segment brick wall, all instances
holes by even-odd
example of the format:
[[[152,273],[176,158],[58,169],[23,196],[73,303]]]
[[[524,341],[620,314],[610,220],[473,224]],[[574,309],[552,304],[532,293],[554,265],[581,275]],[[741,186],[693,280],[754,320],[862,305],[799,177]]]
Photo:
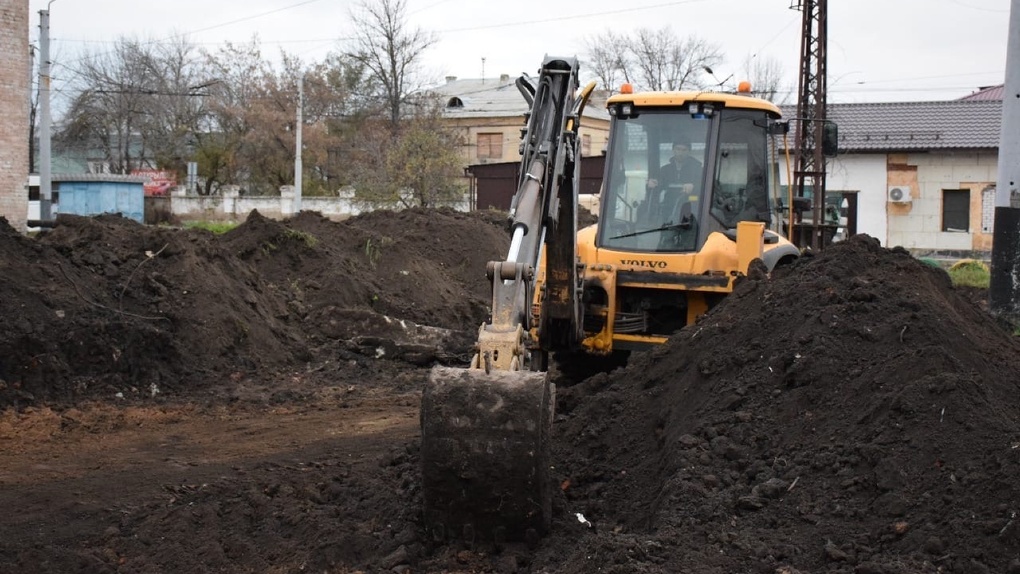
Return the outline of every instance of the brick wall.
[[[28,207],[26,185],[28,172],[29,93],[29,0],[0,0],[0,93],[0,217],[5,217],[14,228],[20,231],[25,230]]]

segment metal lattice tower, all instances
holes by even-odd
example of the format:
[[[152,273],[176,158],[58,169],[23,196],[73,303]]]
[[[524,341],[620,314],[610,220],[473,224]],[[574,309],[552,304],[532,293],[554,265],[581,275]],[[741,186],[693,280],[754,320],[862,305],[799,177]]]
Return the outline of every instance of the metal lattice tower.
[[[823,217],[825,205],[825,158],[821,144],[826,117],[827,72],[826,67],[827,23],[827,0],[792,0],[791,8],[802,12],[802,23],[795,155],[794,186],[796,197],[805,197],[807,184],[812,191],[812,223],[802,226],[804,231],[810,231],[810,239],[802,232],[799,247],[809,246],[816,250],[823,246]]]

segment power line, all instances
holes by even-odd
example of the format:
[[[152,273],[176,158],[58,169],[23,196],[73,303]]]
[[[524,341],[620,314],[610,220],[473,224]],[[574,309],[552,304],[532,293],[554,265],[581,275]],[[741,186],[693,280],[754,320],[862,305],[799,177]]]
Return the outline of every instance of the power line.
[[[442,30],[438,33],[453,33],[537,24],[569,20],[573,20],[641,11],[704,2],[713,0],[675,0],[670,2],[620,9],[525,21]],[[318,1],[319,0],[304,0],[300,2],[277,9],[225,22],[204,28],[170,35],[163,38],[139,42],[143,45],[159,45],[191,34],[210,30],[261,17]],[[353,39],[349,37],[335,37],[329,38],[286,40],[267,42],[259,40],[260,44],[272,44],[317,42],[323,45],[328,42],[338,42]],[[83,56],[64,65],[68,69],[75,63],[83,61],[89,57],[98,57],[113,52],[107,51]],[[108,40],[73,40],[63,39],[64,42],[99,43],[112,42]],[[415,12],[420,12],[444,3],[448,0],[440,0]],[[189,42],[190,44],[201,45],[222,45],[224,42],[212,43]],[[303,54],[313,51],[320,46],[317,46],[301,52]]]
[[[844,93],[873,93],[896,92],[938,92],[943,91],[972,90],[976,89],[974,85],[969,85],[965,86],[939,86],[925,87],[903,88],[848,88],[833,90],[829,92]]]
[[[183,38],[189,35],[229,26],[238,23],[259,18],[288,10],[312,3],[321,0],[302,0],[302,1],[272,10],[212,25],[207,27],[173,34],[157,39],[140,42],[143,45],[161,45],[176,39]],[[101,41],[64,39],[63,42],[101,43],[109,41]],[[73,61],[78,63],[89,56],[85,56]],[[304,42],[309,40],[295,40],[295,42]],[[96,56],[104,55],[104,53],[97,53]],[[214,45],[223,45],[222,41]],[[108,50],[105,54],[112,53]],[[112,42],[116,44],[117,40]]]
[[[975,86],[972,84],[964,86],[938,86],[903,88],[843,88],[829,89],[828,93],[876,93],[899,92],[942,92],[966,90],[974,90]],[[778,89],[774,91],[777,94],[788,94],[793,93],[797,90],[791,89]]]
[[[698,3],[709,2],[714,0],[675,0],[654,4],[564,16],[551,17],[528,20],[445,29],[437,32],[448,34],[513,27],[520,27],[553,22],[572,21],[589,18],[603,17]],[[170,35],[163,38],[140,42],[143,45],[157,45],[192,34],[221,28],[282,12],[310,4],[319,0],[302,0],[282,7],[238,18],[189,31]],[[327,38],[303,38],[268,41],[258,40],[259,45],[316,44],[309,48],[300,50],[296,55],[306,54],[322,48],[332,42],[342,42],[352,37],[338,36]],[[979,76],[981,72],[974,73],[877,80],[852,83],[858,86],[937,78],[962,78],[968,76]],[[72,66],[90,57],[100,57],[114,50],[95,52],[65,63],[53,62],[54,67],[58,70],[62,67],[72,74],[77,74]],[[758,56],[763,49],[777,40],[799,18],[794,18],[777,33],[759,47],[753,56]],[[116,44],[117,40],[57,39],[62,42],[76,42],[86,44]],[[415,14],[446,4],[450,0],[437,0],[410,13]],[[187,42],[195,46],[223,46],[224,42]],[[956,3],[968,8],[983,9],[976,6],[963,4],[961,0],[943,0]],[[957,89],[959,88],[920,88],[924,90]],[[858,90],[859,91],[890,91],[885,89],[879,90]],[[986,9],[993,12],[997,10]]]
[[[445,3],[451,0],[439,0],[439,1],[414,11],[409,12],[408,15],[412,15],[418,13],[426,11],[437,6]]]
[[[1009,9],[995,9],[980,7],[965,3],[959,0],[948,0],[952,3],[965,8],[974,10],[997,13],[1009,13]]]
[[[260,44],[270,45],[287,44],[312,43],[331,41],[351,40],[354,37],[334,37],[330,38],[313,38],[291,39],[266,41],[259,39]],[[69,43],[112,45],[119,43],[119,39],[96,40],[86,39],[62,38],[55,38],[54,41]],[[197,46],[222,46],[226,41],[202,41],[188,40],[188,43]],[[168,42],[161,40],[148,40],[141,43],[149,45],[161,45]],[[178,36],[169,36],[167,39],[177,38]],[[184,36],[188,33],[182,33],[179,36]]]
[[[760,52],[766,47],[777,39],[784,34],[789,27],[801,19],[799,15],[792,19],[771,38],[763,44],[752,54],[752,58],[757,57]]]
[[[183,34],[192,34],[211,30],[258,18],[288,10],[319,1],[320,0],[303,0],[303,1],[280,8],[257,14],[237,19],[203,28],[189,31]]]
[[[670,2],[619,9],[530,20],[435,30],[439,33],[456,33],[487,30],[491,29],[541,24],[569,20],[575,20],[650,10],[688,4],[711,2],[715,0],[675,0]],[[161,39],[146,41],[145,44],[155,44],[196,33],[205,31],[260,17],[320,0],[305,0],[296,4],[275,10],[238,19],[205,28],[174,34]],[[347,36],[338,36],[326,38],[308,38],[267,41],[260,41],[261,44],[272,45],[290,43],[304,43],[351,40],[355,38]],[[116,40],[91,40],[67,38],[60,38],[59,41],[81,43],[116,43]],[[418,13],[442,4],[450,0],[440,0],[440,1],[410,13]],[[224,42],[190,42],[199,45],[220,45]]]
[[[707,2],[713,0],[679,0],[676,1],[644,6],[636,6],[625,8],[585,14],[574,14],[565,16],[544,18],[536,20],[512,22],[497,24],[440,30],[436,32],[443,33],[453,33],[484,30],[500,28],[541,24],[568,20],[572,21],[594,17],[636,12],[680,5]]]
[[[928,76],[917,76],[913,77],[877,80],[866,80],[854,82],[859,85],[866,84],[887,83],[908,81],[932,79],[937,79],[956,78],[968,76],[995,75],[993,74],[1003,75],[1005,71],[988,71],[984,72],[973,72],[957,74],[936,75]]]

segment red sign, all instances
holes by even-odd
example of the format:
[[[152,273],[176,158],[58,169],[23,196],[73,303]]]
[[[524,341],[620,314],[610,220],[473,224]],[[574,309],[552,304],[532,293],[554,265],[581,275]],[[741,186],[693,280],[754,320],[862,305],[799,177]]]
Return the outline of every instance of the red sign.
[[[176,187],[176,172],[166,170],[144,169],[132,170],[131,175],[147,177],[148,181],[143,184],[144,196],[164,196],[169,195],[171,189]]]

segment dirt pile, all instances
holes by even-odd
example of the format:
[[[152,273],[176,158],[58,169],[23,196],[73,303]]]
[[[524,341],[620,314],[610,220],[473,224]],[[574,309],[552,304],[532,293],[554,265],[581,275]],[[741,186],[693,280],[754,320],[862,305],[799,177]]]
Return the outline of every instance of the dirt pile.
[[[559,389],[552,472],[558,484],[553,533],[534,548],[434,544],[421,530],[417,400],[431,364],[463,365],[489,302],[484,263],[505,253],[508,240],[500,215],[410,210],[370,213],[338,224],[308,212],[282,223],[253,214],[244,225],[219,237],[203,231],[144,227],[118,217],[66,218],[51,233],[29,240],[0,222],[0,408],[0,445],[0,505],[9,510],[0,538],[0,570],[28,572],[548,572],[848,573],[869,574],[1020,572],[1020,523],[1016,519],[1020,454],[1020,345],[950,283],[945,273],[860,236],[765,277],[745,280],[731,297],[658,350],[632,357],[629,366]]]
[[[1020,523],[1016,520],[1020,463],[1020,346],[973,303],[957,294],[945,273],[916,261],[903,250],[885,250],[868,237],[857,237],[760,281],[747,280],[727,301],[659,349],[633,358],[628,368],[592,378],[582,385],[561,391],[558,456],[565,492],[559,534],[579,537],[567,557],[560,555],[569,545],[556,544],[537,561],[557,572],[846,572],[877,574],[925,572],[1020,572]],[[581,513],[595,527],[581,525],[574,513]]]
[[[0,231],[0,381],[0,406],[40,403],[67,404],[84,397],[173,393],[230,382],[247,373],[266,376],[363,348],[373,354],[380,345],[420,364],[442,359],[444,353],[456,359],[467,353],[478,325],[485,319],[489,295],[484,278],[485,261],[500,257],[509,241],[494,215],[466,215],[451,211],[410,210],[398,213],[378,212],[339,223],[308,213],[282,224],[253,213],[244,224],[220,237],[205,231],[143,226],[116,216],[89,218],[62,216],[58,227],[37,239],[24,238],[3,222]],[[404,321],[399,338],[387,316]],[[425,332],[416,323],[451,332]]]

